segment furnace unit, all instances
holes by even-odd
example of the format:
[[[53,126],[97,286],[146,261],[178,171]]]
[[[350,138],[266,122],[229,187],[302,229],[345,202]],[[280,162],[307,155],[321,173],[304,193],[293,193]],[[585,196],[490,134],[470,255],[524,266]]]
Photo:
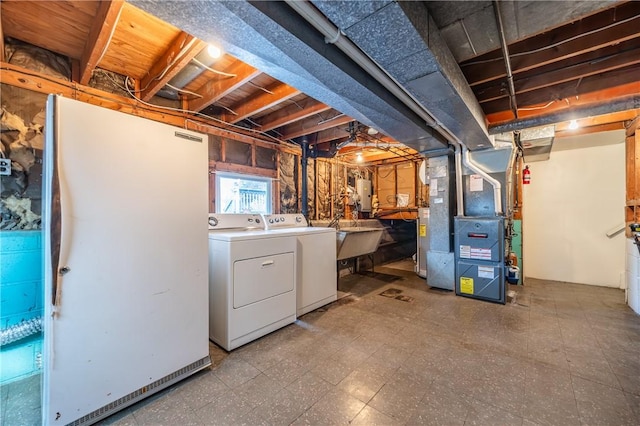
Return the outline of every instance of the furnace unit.
[[[505,267],[504,228],[504,219],[500,217],[455,217],[455,247],[456,277],[455,290],[457,295],[505,304],[506,295],[504,271]]]

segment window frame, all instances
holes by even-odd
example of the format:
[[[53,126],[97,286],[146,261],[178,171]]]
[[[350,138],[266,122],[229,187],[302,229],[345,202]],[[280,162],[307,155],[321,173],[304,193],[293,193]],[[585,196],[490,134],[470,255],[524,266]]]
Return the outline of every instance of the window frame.
[[[222,190],[221,179],[237,179],[265,183],[266,185],[267,212],[249,212],[247,213],[259,214],[261,213],[266,214],[270,214],[274,211],[273,184],[274,178],[249,174],[229,172],[221,172],[219,171],[215,173],[215,179],[214,183],[215,187],[215,197],[214,201],[215,205],[215,213],[220,214],[235,214],[235,212],[226,213],[222,212],[222,205],[221,198]]]

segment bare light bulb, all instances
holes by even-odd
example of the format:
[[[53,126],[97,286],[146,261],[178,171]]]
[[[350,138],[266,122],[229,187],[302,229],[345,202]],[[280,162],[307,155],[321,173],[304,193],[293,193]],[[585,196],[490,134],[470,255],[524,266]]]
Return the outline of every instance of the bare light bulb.
[[[579,128],[579,126],[577,120],[574,119],[569,122],[568,129],[573,130],[575,130]]]
[[[207,52],[210,57],[214,59],[220,58],[222,54],[222,52],[220,48],[216,46],[209,44],[207,48]]]
[[[356,155],[356,162],[363,162],[363,157],[361,152],[358,152]]]

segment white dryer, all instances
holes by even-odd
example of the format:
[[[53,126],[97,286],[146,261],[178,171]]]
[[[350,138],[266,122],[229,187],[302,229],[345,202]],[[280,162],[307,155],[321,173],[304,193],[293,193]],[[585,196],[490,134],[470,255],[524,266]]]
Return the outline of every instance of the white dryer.
[[[292,235],[277,234],[265,231],[263,219],[260,215],[246,214],[214,214],[209,216],[209,336],[212,341],[229,351],[296,321],[296,237]]]
[[[266,229],[276,235],[294,235],[297,240],[297,300],[296,307],[297,317],[334,301],[337,300],[336,229],[328,227],[309,227],[305,218],[302,214],[274,214],[272,215],[263,215]]]

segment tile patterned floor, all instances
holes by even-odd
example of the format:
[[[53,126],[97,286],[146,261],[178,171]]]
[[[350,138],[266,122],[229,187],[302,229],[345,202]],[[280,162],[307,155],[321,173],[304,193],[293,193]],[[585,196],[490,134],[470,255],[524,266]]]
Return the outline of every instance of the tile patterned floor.
[[[529,279],[526,286],[514,288],[517,296],[504,306],[464,298],[426,287],[423,281],[401,263],[376,268],[376,273],[340,278],[340,289],[351,294],[328,307],[306,314],[296,323],[229,353],[210,345],[214,366],[101,422],[105,425],[325,425],[330,424],[385,425],[635,425],[640,424],[640,318],[625,305],[621,290]],[[411,302],[379,295],[389,288],[399,289]]]

